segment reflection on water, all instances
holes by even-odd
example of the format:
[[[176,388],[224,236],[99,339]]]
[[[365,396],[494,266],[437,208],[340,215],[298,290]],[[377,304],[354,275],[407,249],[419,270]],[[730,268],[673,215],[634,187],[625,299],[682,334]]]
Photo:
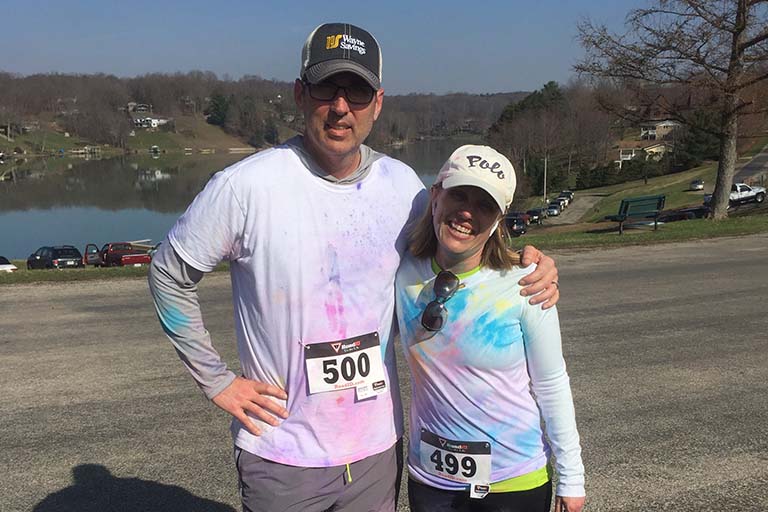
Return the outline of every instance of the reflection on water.
[[[466,144],[481,144],[480,138],[476,136],[465,136],[440,139],[429,139],[398,147],[377,148],[391,156],[407,163],[421,176],[436,175],[442,165],[452,152],[460,146]]]
[[[14,179],[0,184],[0,213],[23,210],[56,208],[93,207],[110,211],[129,209],[144,209],[162,212],[179,212],[184,210],[194,196],[213,173],[242,158],[242,155],[224,155],[220,157],[193,158],[176,155],[166,159],[138,158],[116,158],[103,160],[73,161],[68,159],[48,160],[33,160],[17,166],[14,171]]]
[[[174,222],[214,173],[241,159],[244,155],[218,155],[204,156],[163,155],[159,160],[148,156],[82,161],[67,158],[16,162],[5,161],[0,167],[0,255],[16,259],[25,258],[40,246],[71,244],[83,249],[86,243],[101,244],[112,241],[149,239],[161,241]],[[463,138],[425,141],[399,148],[379,148],[392,156],[408,163],[421,175],[426,185],[430,185],[443,162],[458,145],[478,141]]]

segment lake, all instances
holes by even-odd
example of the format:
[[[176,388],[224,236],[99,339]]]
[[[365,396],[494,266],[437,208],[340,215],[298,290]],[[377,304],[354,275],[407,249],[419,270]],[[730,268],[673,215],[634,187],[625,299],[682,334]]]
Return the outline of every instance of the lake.
[[[68,158],[31,160],[18,163],[7,161],[0,168],[0,174],[7,177],[8,181],[0,181],[0,255],[14,259],[24,259],[40,246],[72,244],[82,251],[87,243],[96,243],[99,247],[106,242],[150,239],[154,242],[161,241],[175,221],[205,184],[212,174],[241,159],[244,155],[185,156],[178,154],[161,154],[158,159],[145,154],[110,159],[86,161]],[[432,184],[440,166],[458,145],[481,142],[477,136],[419,141],[402,147],[377,148],[413,167],[428,187]]]

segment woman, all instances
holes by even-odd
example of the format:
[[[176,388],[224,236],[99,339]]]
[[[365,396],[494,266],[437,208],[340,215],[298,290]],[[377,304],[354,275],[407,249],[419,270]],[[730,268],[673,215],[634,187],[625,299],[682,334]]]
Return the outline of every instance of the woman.
[[[403,346],[411,371],[412,395],[409,452],[409,498],[412,511],[550,511],[552,488],[548,459],[554,454],[557,480],[555,511],[581,512],[585,499],[583,469],[571,393],[561,349],[557,311],[529,305],[519,294],[518,280],[534,268],[520,268],[518,255],[508,249],[504,238],[503,213],[511,203],[516,183],[513,166],[506,158],[488,146],[464,146],[456,150],[442,168],[430,193],[430,205],[410,233],[410,253],[401,264],[397,278],[397,314]]]

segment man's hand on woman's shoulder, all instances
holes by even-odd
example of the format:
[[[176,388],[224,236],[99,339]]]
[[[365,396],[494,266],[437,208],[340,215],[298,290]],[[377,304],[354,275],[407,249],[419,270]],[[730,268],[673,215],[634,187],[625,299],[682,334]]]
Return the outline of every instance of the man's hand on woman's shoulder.
[[[536,270],[519,281],[519,283],[523,288],[520,293],[524,296],[532,296],[529,300],[530,304],[542,304],[542,309],[548,309],[554,306],[558,301],[560,296],[558,280],[558,270],[553,259],[532,246],[526,245],[522,251],[521,257],[523,266],[527,266],[533,263],[537,264]]]

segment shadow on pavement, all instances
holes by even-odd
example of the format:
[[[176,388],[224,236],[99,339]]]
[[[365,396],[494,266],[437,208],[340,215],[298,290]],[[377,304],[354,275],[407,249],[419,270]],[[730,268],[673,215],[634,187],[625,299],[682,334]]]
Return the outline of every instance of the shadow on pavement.
[[[33,512],[148,512],[196,511],[207,512],[237,512],[228,505],[195,496],[181,487],[161,484],[136,478],[120,478],[113,476],[107,468],[101,465],[87,464],[73,467],[74,485],[51,494],[34,507]]]

